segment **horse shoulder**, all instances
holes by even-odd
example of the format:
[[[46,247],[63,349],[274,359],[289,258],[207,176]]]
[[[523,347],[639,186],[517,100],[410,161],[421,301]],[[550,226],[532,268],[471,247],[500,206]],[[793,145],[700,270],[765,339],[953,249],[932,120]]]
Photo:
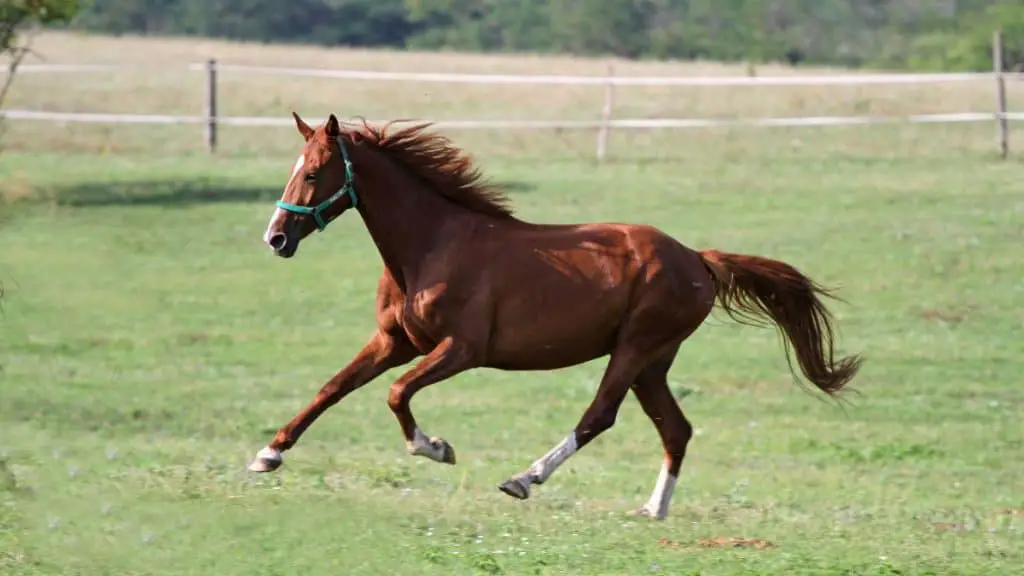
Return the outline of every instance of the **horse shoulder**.
[[[378,282],[376,301],[377,325],[386,332],[391,332],[401,324],[405,302],[405,295],[389,270],[385,267]]]

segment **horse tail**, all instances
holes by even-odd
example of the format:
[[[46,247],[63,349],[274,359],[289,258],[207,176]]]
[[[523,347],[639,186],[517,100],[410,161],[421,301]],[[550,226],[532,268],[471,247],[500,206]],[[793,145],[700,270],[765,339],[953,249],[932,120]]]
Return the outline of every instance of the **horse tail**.
[[[796,375],[789,352],[792,345],[803,375],[819,389],[830,396],[834,396],[857,374],[862,360],[857,354],[835,360],[833,352],[833,335],[832,316],[823,303],[821,297],[838,298],[790,265],[780,261],[757,256],[724,253],[716,250],[706,250],[699,253],[713,280],[717,303],[735,321],[745,324],[765,326],[770,318],[783,336],[783,343],[789,368]]]

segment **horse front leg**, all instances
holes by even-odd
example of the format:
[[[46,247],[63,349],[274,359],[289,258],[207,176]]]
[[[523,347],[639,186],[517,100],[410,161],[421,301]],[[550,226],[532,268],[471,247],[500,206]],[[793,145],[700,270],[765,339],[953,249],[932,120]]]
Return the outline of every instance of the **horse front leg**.
[[[450,338],[446,338],[415,366],[393,383],[390,389],[388,404],[398,421],[405,439],[409,454],[423,456],[440,463],[455,464],[455,452],[451,445],[440,437],[430,437],[419,428],[410,408],[410,402],[415,393],[423,388],[446,379],[476,366],[469,348],[456,342]]]
[[[248,467],[250,471],[263,473],[275,470],[283,463],[282,453],[292,447],[303,433],[320,415],[347,395],[368,383],[385,371],[408,362],[419,354],[403,335],[397,336],[378,330],[370,340],[348,365],[335,374],[321,389],[314,399],[287,424],[279,429],[272,441],[264,448],[260,450]]]

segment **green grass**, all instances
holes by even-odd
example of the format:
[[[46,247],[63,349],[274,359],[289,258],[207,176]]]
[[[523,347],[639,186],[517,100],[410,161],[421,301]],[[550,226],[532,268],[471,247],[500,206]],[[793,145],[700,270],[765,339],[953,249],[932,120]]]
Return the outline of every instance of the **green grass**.
[[[910,157],[822,150],[808,159],[769,143],[739,163],[710,165],[707,158],[646,164],[620,163],[594,170],[581,163],[491,159],[484,166],[495,178],[518,183],[515,201],[524,217],[541,221],[630,220],[658,225],[688,244],[781,257],[841,291],[850,305],[835,304],[844,349],[868,357],[853,406],[844,410],[810,396],[791,383],[775,334],[712,320],[685,345],[670,378],[697,429],[670,518],[661,524],[623,517],[652,489],[661,456],[657,436],[632,397],[626,402],[616,427],[578,454],[527,502],[512,501],[494,486],[545,452],[572,427],[593,394],[603,361],[553,373],[518,374],[481,369],[421,392],[413,407],[426,430],[452,441],[461,461],[453,468],[405,455],[399,430],[385,403],[388,375],[337,405],[308,432],[277,475],[253,478],[243,472],[249,457],[354,353],[372,329],[373,291],[381,263],[356,217],[308,240],[297,260],[277,261],[260,244],[260,236],[291,159],[133,158],[7,154],[0,159],[10,203],[0,206],[0,276],[7,290],[0,336],[0,417],[4,448],[0,478],[0,566],[5,574],[459,574],[463,573],[682,574],[1018,574],[1024,564],[1022,390],[1023,373],[1020,163],[1000,163],[981,154]],[[702,537],[758,537],[776,545],[766,550],[699,547]]]
[[[670,379],[697,431],[667,521],[638,521],[623,514],[645,501],[657,477],[662,452],[655,431],[630,396],[614,428],[576,455],[526,502],[513,501],[495,488],[565,437],[591,399],[605,362],[549,373],[472,372],[418,393],[412,408],[426,431],[449,439],[460,456],[456,468],[409,456],[385,400],[395,369],[335,407],[309,430],[276,475],[253,477],[243,471],[250,458],[358,349],[372,330],[374,291],[381,263],[358,218],[349,216],[308,240],[293,261],[272,258],[260,238],[301,142],[294,130],[225,129],[221,156],[205,157],[196,128],[71,126],[11,122],[0,165],[0,453],[0,574],[33,574],[635,574],[1024,575],[1024,337],[1024,210],[1021,159],[996,160],[992,125],[615,132],[612,162],[597,169],[590,161],[593,133],[452,133],[495,179],[510,183],[522,217],[545,222],[616,220],[655,224],[691,246],[759,254],[788,261],[825,284],[837,286],[848,304],[835,303],[842,352],[862,352],[867,359],[848,408],[824,402],[793,385],[774,332],[737,326],[719,314],[684,344]],[[334,85],[335,110],[321,91],[268,81],[238,93],[233,114],[302,112],[312,123],[328,112],[400,117],[436,109],[448,117],[475,117],[461,106],[473,98]],[[139,76],[112,92],[85,77],[20,78],[13,104],[158,112],[178,102],[166,79]],[[40,47],[52,60],[195,59],[211,46],[236,60],[315,64],[326,52],[192,42],[118,44],[59,36]],[[756,107],[745,96],[635,99],[635,113],[711,115],[724,103],[736,114],[805,113],[801,101],[856,107],[811,91]],[[601,69],[601,62],[433,55],[430,68],[478,70],[487,61],[506,71]],[[541,92],[489,109],[495,118],[534,113],[549,97]],[[930,100],[950,111],[987,93],[934,91]],[[736,537],[770,541],[769,549],[703,547],[702,540]],[[869,113],[906,101],[881,93],[867,97]],[[392,61],[378,54],[352,53],[365,68]],[[671,72],[672,63],[637,65],[636,73]]]

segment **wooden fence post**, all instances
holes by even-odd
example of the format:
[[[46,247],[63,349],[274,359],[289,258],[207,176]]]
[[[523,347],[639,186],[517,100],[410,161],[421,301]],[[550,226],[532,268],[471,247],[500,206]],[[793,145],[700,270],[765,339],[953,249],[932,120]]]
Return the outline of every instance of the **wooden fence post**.
[[[212,154],[216,151],[217,139],[217,87],[216,82],[217,72],[216,59],[208,59],[205,68],[206,73],[204,114],[205,118],[205,142],[208,152]]]
[[[614,84],[612,80],[614,76],[614,67],[613,63],[609,62],[607,67],[608,73],[608,80],[606,84],[604,103],[602,111],[602,123],[598,131],[596,147],[596,154],[598,163],[602,163],[606,157],[608,140],[610,129],[610,125],[614,103]]]
[[[1003,54],[1004,43],[1001,31],[996,31],[993,36],[992,54],[993,60],[993,69],[996,82],[997,108],[996,116],[997,124],[997,132],[999,141],[1001,157],[1006,160],[1009,152],[1009,130],[1007,114],[1007,101],[1004,70],[1005,66]]]

